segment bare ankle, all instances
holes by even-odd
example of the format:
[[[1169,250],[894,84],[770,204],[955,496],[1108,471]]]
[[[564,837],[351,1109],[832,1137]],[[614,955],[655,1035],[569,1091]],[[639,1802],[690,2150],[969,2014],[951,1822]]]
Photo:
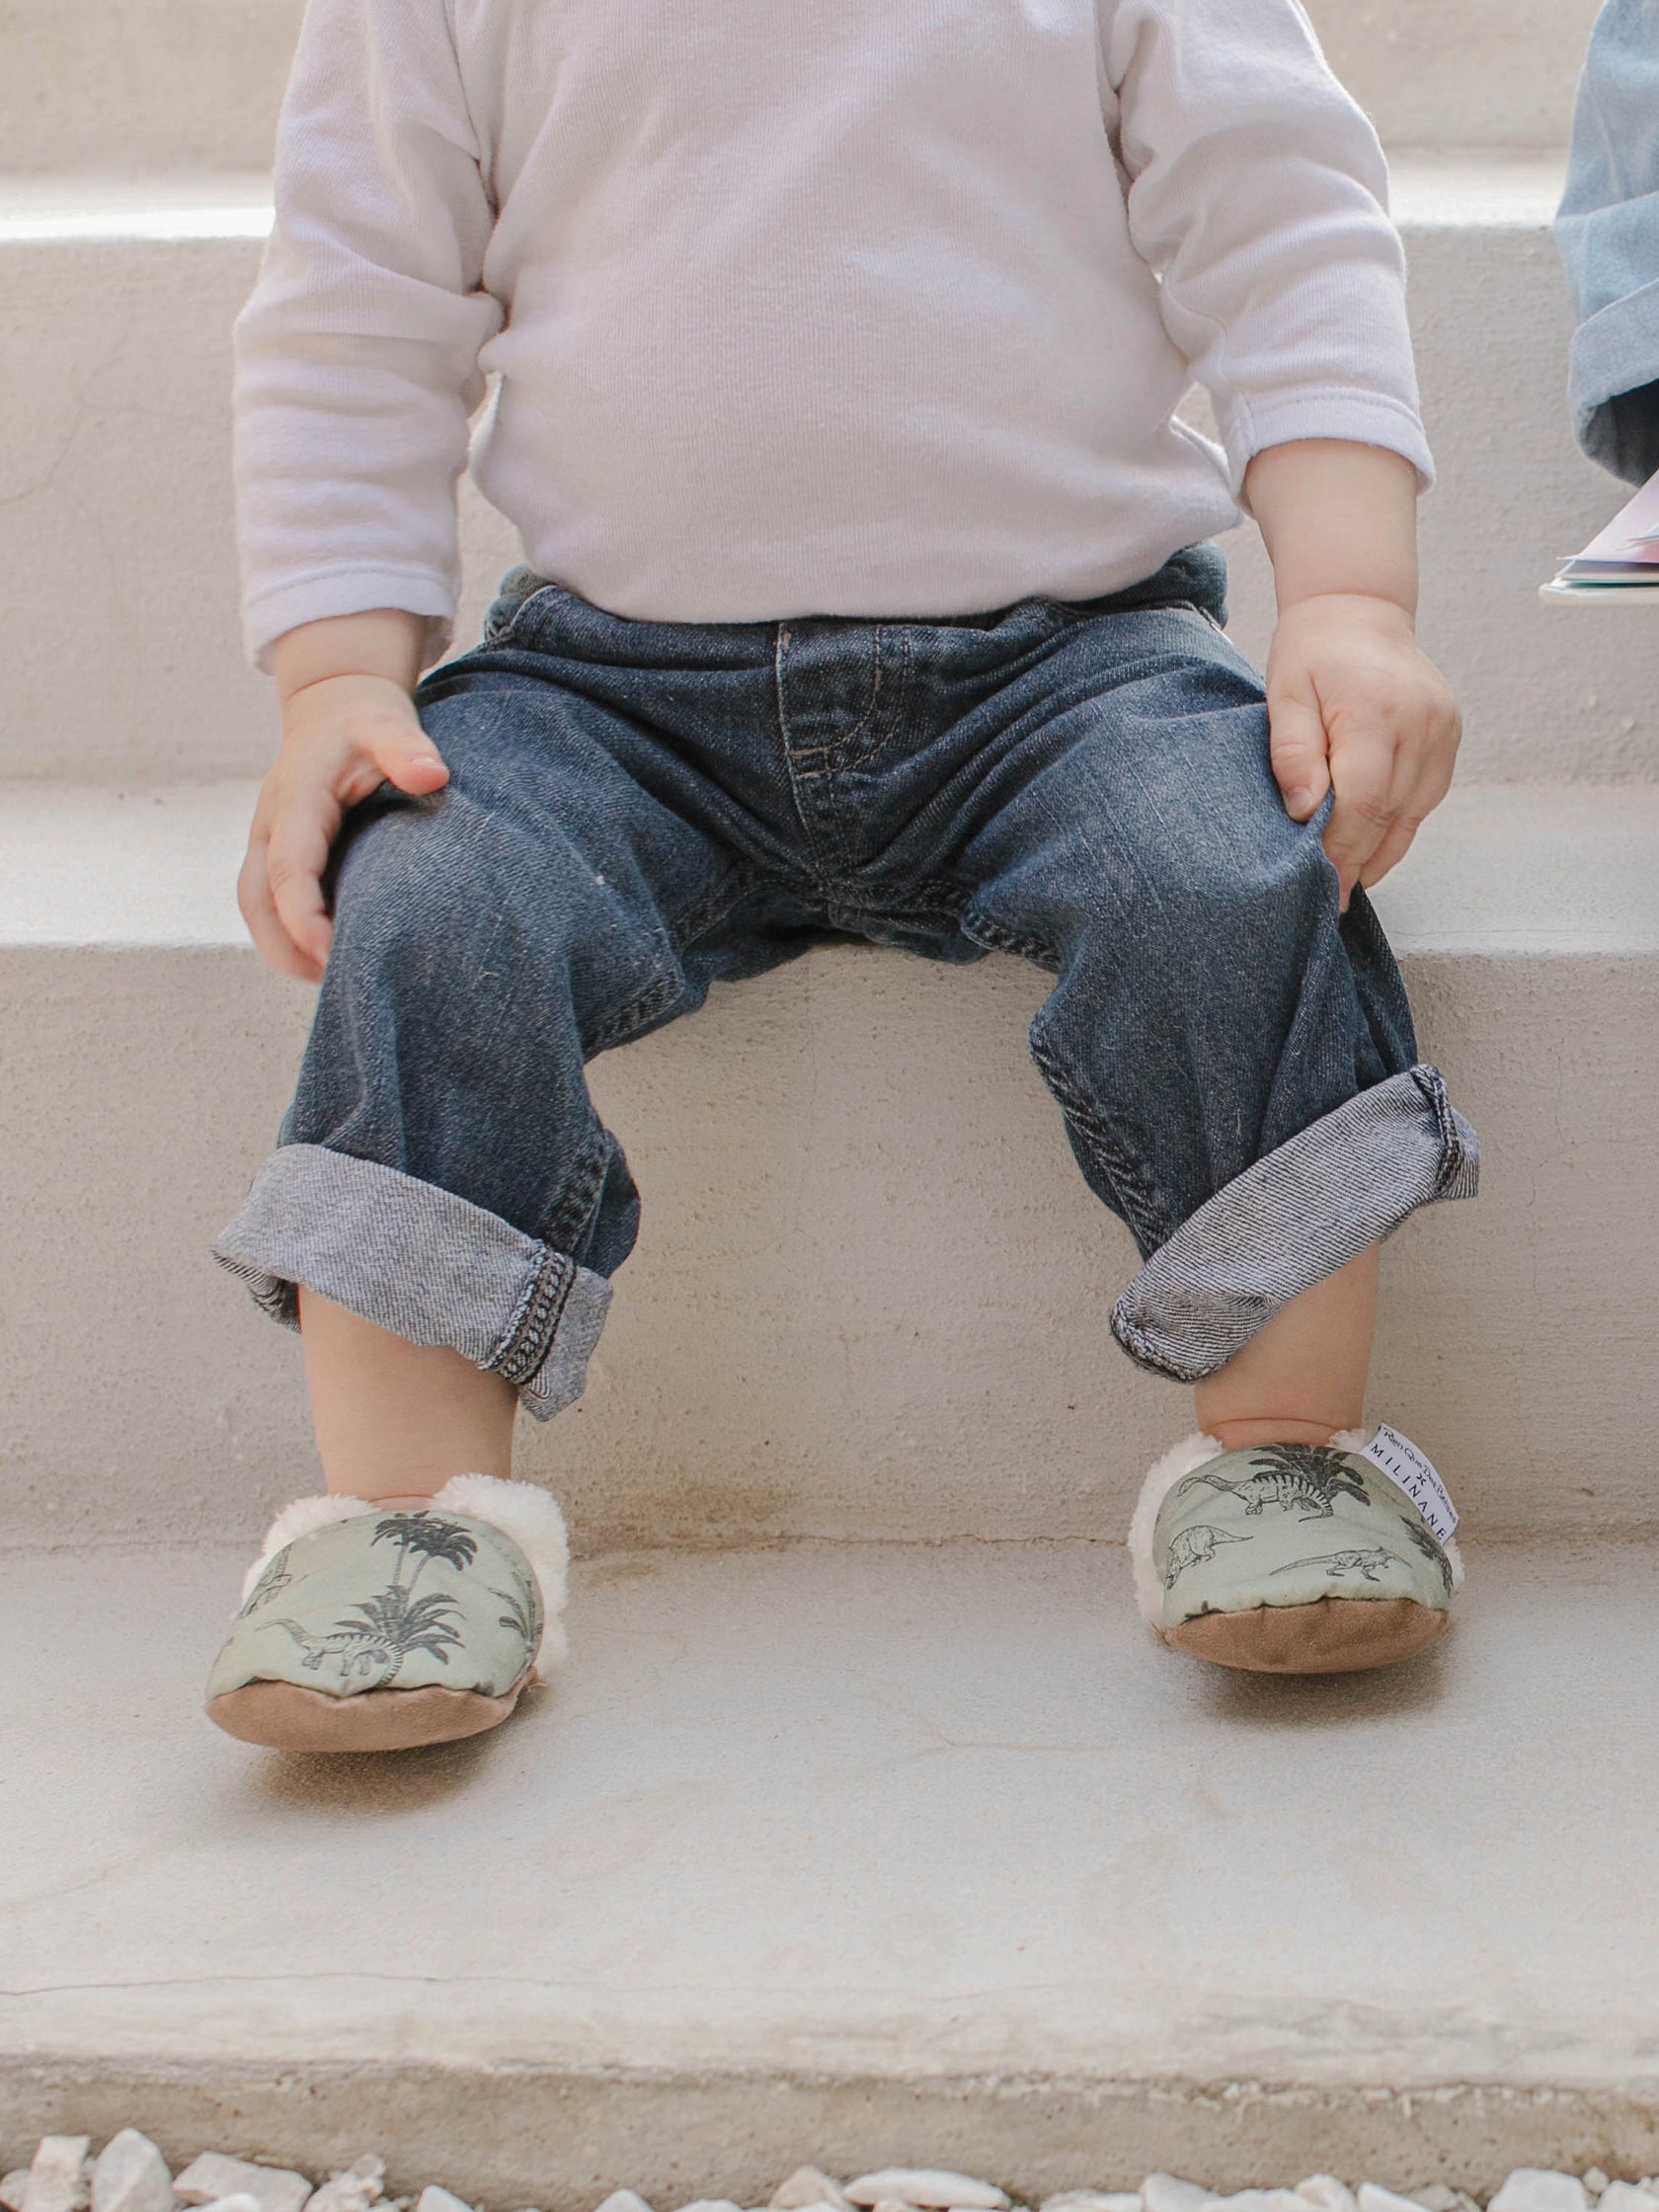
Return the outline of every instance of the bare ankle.
[[[1266,1445],[1291,1443],[1327,1446],[1339,1429],[1336,1423],[1313,1421],[1295,1417],[1254,1416],[1211,1421],[1208,1432],[1228,1451],[1245,1450]]]

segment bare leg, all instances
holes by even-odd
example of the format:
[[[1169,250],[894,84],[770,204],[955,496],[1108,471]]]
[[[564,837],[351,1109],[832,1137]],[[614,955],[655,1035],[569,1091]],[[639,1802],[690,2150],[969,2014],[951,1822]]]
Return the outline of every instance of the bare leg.
[[[315,1435],[328,1488],[334,1494],[357,1496],[375,1503],[417,1503],[429,1499],[452,1476],[466,1471],[511,1477],[515,1395],[511,1385],[448,1348],[416,1346],[310,1292],[300,1291],[300,1317]]]
[[[1195,1399],[1199,1427],[1230,1450],[1271,1443],[1327,1443],[1334,1432],[1360,1426],[1376,1315],[1380,1247],[1374,1246],[1292,1301],[1218,1372],[1197,1385]]]

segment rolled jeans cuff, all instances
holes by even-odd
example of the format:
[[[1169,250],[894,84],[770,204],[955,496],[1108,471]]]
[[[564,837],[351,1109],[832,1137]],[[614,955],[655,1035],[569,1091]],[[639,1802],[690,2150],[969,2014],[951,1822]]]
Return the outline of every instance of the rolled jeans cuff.
[[[512,1383],[532,1416],[543,1421],[578,1398],[611,1298],[610,1283],[492,1213],[431,1183],[318,1145],[281,1146],[263,1165],[240,1212],[214,1243],[214,1255],[275,1318],[297,1328],[300,1286],[418,1345],[444,1345]]]
[[[1290,1301],[1390,1233],[1412,1212],[1428,1203],[1474,1196],[1478,1181],[1478,1145],[1473,1130],[1450,1105],[1439,1070],[1419,1065],[1354,1096],[1247,1169],[1205,1202],[1148,1259],[1113,1308],[1112,1332],[1137,1364],[1181,1382],[1195,1382],[1216,1372]]]

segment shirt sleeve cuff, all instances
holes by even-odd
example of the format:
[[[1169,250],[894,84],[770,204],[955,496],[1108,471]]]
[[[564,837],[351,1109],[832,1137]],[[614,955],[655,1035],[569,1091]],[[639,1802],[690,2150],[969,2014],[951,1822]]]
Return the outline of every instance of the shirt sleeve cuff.
[[[1221,424],[1233,497],[1248,512],[1243,479],[1254,454],[1272,446],[1304,439],[1329,439],[1373,445],[1400,453],[1417,472],[1419,493],[1434,483],[1434,464],[1420,416],[1412,406],[1385,393],[1331,389],[1274,395],[1252,401],[1237,399]]]
[[[424,670],[441,658],[452,640],[456,597],[453,583],[426,569],[387,567],[371,569],[356,567],[320,572],[249,592],[244,600],[244,631],[248,655],[255,669],[269,674],[273,645],[289,631],[309,622],[383,608],[398,608],[427,618],[428,629],[421,665]]]

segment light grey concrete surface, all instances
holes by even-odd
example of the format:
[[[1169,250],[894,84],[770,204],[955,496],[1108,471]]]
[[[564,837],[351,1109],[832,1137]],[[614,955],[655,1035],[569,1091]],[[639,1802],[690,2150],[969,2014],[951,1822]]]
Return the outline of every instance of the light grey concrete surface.
[[[0,2128],[139,2123],[179,2158],[206,2144],[253,2148],[313,2168],[384,2145],[400,2180],[438,2177],[490,2202],[583,2212],[621,2180],[668,2204],[724,2189],[750,2204],[803,2156],[840,2172],[926,2159],[992,2172],[1023,2194],[1177,2167],[1224,2187],[1319,2169],[1489,2189],[1516,2162],[1647,2172],[1659,2160],[1659,2063],[1654,1557],[1645,1546],[1476,1547],[1456,1629],[1437,1651],[1383,1676],[1296,1683],[1224,1675],[1151,1643],[1133,1616],[1123,1554],[1111,1545],[840,1546],[601,1559],[578,1575],[570,1671],[496,1738],[373,1763],[274,1758],[216,1736],[193,1710],[240,1562],[198,1546],[0,1563]]]
[[[68,9],[55,0],[5,0],[0,7],[0,147],[7,165],[23,172],[268,165],[271,158],[276,112],[301,11],[300,0],[98,0],[88,9]],[[1309,0],[1309,11],[1333,64],[1393,145],[1554,145],[1564,142],[1573,87],[1595,0]]]
[[[1567,142],[1573,94],[1586,42],[1600,0],[1307,0],[1307,8],[1333,68],[1368,111],[1389,148],[1435,147],[1455,152],[1473,147],[1558,146]]]
[[[228,465],[229,327],[257,267],[260,210],[246,178],[203,178],[193,198],[179,178],[138,194],[41,185],[0,199],[0,285],[13,309],[0,336],[0,645],[10,676],[0,724],[0,774],[159,779],[250,773],[269,755],[274,725],[268,687],[241,661]],[[1424,636],[1462,695],[1468,727],[1466,769],[1484,778],[1646,780],[1653,774],[1659,633],[1566,631],[1538,604],[1538,586],[1616,511],[1620,490],[1575,451],[1564,410],[1567,300],[1547,231],[1558,163],[1441,159],[1400,165],[1397,195],[1411,258],[1425,407],[1442,476],[1423,508]],[[457,635],[470,643],[497,578],[518,553],[508,527],[468,490],[462,502],[468,587]],[[1251,527],[1233,533],[1235,634],[1259,660],[1270,635],[1271,590],[1258,539]]]
[[[1087,1195],[1023,1042],[1045,980],[1012,960],[947,972],[891,953],[826,952],[715,997],[700,1014],[594,1064],[594,1094],[625,1143],[645,1195],[645,1223],[581,1407],[524,1439],[524,1465],[566,1498],[581,1548],[810,1536],[1120,1537],[1141,1471],[1189,1424],[1186,1393],[1132,1369],[1107,1336],[1106,1309],[1136,1267],[1129,1237]],[[302,1040],[310,993],[268,973],[242,941],[231,891],[250,793],[234,787],[170,795],[10,791],[0,804],[0,1487],[12,1542],[82,1540],[101,1533],[252,1536],[274,1507],[316,1485],[293,1338],[265,1321],[206,1256],[274,1135]],[[1477,1528],[1571,1531],[1659,1521],[1652,1469],[1636,1440],[1659,1430],[1652,1323],[1659,1288],[1650,1201],[1659,1169],[1659,795],[1640,789],[1462,790],[1381,900],[1406,957],[1425,1051],[1443,1065],[1487,1147],[1482,1199],[1419,1217],[1390,1248],[1373,1405],[1436,1457]]]

